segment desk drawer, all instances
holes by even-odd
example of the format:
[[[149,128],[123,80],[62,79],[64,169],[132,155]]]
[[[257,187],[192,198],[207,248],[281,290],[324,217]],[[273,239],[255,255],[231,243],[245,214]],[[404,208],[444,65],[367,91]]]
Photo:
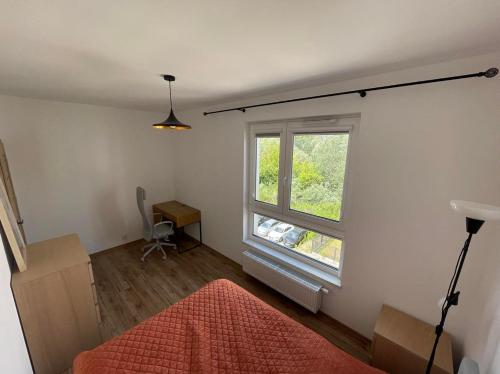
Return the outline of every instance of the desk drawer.
[[[175,201],[171,201],[169,202],[161,203],[153,205],[153,212],[161,214],[166,219],[171,221],[179,228],[201,221],[201,212],[197,209],[188,206]],[[155,223],[159,218],[157,215],[155,218]]]

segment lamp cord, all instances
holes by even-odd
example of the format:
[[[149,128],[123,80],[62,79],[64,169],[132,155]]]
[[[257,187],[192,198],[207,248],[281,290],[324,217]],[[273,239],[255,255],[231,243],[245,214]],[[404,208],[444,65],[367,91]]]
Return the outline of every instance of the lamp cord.
[[[453,275],[450,281],[448,289],[446,295],[445,301],[442,306],[442,314],[446,308],[446,304],[448,303],[448,299],[450,295],[450,291],[452,287],[454,281],[457,275],[457,271],[459,266],[460,261],[463,256],[468,243],[469,241],[470,243],[470,238],[467,238],[457,260],[453,274]]]
[[[173,111],[172,100],[171,87],[171,83],[169,80],[169,87],[170,99],[171,111]]]

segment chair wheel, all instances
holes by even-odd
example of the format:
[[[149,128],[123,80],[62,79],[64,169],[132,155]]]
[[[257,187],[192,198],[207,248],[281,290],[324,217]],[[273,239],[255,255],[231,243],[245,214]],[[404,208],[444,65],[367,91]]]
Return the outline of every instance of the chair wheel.
[[[141,261],[144,263],[145,262],[145,258],[143,257],[141,257]]]
[[[162,260],[166,260],[167,258],[167,256],[162,256]]]

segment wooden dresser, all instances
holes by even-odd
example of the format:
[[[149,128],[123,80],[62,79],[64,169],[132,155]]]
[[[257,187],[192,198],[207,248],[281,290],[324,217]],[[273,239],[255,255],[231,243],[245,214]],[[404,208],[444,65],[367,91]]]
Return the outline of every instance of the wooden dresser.
[[[77,234],[73,234],[32,244],[27,247],[28,270],[14,273],[12,277],[12,286],[22,324],[35,370],[37,374],[54,374],[61,373],[72,367],[72,361],[79,352],[94,348],[102,342],[99,328],[100,314],[90,259]]]
[[[387,305],[383,305],[376,324],[372,344],[372,365],[391,374],[420,374],[425,373],[427,362],[433,346],[435,336],[434,327],[416,318]],[[453,374],[452,344],[450,335],[443,331],[437,350],[431,374]]]

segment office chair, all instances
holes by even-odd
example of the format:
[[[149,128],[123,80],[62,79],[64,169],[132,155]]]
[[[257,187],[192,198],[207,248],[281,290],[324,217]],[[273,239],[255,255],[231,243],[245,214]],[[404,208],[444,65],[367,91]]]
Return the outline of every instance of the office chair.
[[[159,251],[163,254],[162,258],[166,260],[166,254],[163,248],[165,246],[177,248],[175,244],[166,242],[168,241],[168,237],[174,234],[173,226],[173,222],[169,221],[162,221],[155,224],[152,224],[145,212],[144,208],[145,194],[145,190],[141,187],[137,187],[136,192],[137,204],[142,217],[143,225],[143,235],[145,240],[152,243],[146,245],[142,248],[142,252],[146,251],[140,260],[144,262],[146,257],[155,249]]]

